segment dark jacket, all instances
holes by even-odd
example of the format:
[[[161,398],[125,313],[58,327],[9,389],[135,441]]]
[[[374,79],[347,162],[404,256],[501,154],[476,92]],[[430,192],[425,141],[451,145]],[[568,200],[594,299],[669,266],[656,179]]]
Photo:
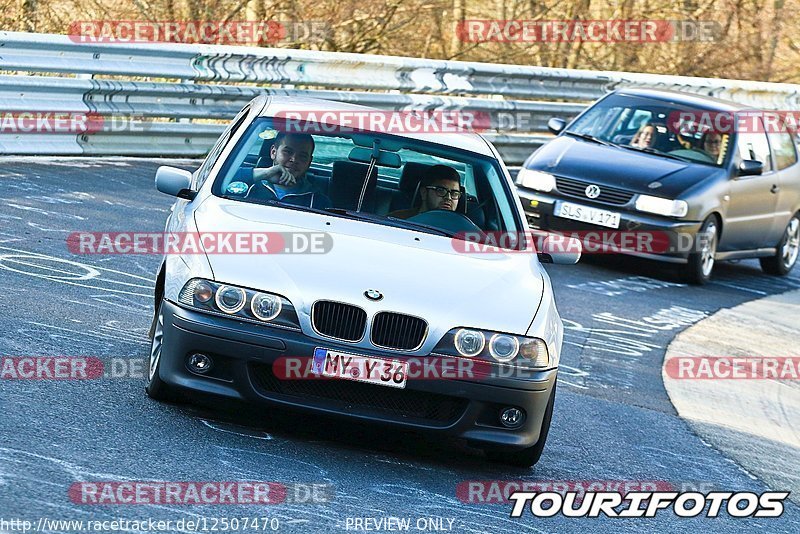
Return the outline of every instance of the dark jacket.
[[[318,187],[307,179],[303,178],[302,183],[290,188],[280,186],[272,183],[267,180],[261,180],[255,183],[250,189],[246,198],[258,200],[273,200],[289,204],[319,209],[329,208],[333,206],[331,201],[327,195]]]

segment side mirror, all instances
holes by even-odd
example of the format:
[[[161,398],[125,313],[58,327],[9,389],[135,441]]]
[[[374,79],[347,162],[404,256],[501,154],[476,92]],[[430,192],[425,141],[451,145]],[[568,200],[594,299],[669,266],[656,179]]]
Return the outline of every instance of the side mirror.
[[[190,190],[192,179],[192,173],[185,170],[167,166],[161,166],[156,170],[155,184],[158,191],[173,196],[189,200],[193,200],[198,192]]]
[[[566,121],[563,119],[554,117],[549,119],[547,123],[547,127],[549,131],[555,135],[558,135],[562,131],[563,131],[566,125]]]
[[[753,160],[744,160],[739,164],[737,176],[750,176],[761,175],[763,172],[763,163],[759,161]]]
[[[564,265],[572,265],[577,264],[580,259],[582,252],[582,244],[580,240],[572,237],[568,237],[560,235],[551,235],[546,237],[541,244],[540,249],[537,253],[540,262]]]

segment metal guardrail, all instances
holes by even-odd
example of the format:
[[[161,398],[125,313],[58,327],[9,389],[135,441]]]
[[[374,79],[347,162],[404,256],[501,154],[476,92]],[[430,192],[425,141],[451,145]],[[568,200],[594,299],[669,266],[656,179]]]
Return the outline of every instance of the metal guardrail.
[[[95,113],[107,117],[133,117],[125,129],[113,131],[113,120],[107,130],[81,134],[58,134],[0,133],[0,153],[12,154],[198,156],[206,153],[223,127],[207,121],[228,121],[247,102],[259,94],[300,95],[360,104],[395,111],[415,109],[433,111],[467,109],[489,113],[494,131],[487,134],[509,164],[520,164],[531,151],[547,140],[546,119],[555,116],[569,119],[581,111],[588,103],[619,87],[667,88],[714,96],[768,109],[800,109],[800,85],[614,72],[602,72],[311,51],[211,45],[78,43],[63,35],[0,32],[0,71],[15,73],[0,75],[0,112],[46,111]],[[503,119],[511,114],[526,114],[525,125]]]

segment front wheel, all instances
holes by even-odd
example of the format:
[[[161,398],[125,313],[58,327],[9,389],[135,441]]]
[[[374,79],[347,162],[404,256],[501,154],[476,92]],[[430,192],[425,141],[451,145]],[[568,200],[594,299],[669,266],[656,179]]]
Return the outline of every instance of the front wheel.
[[[155,400],[164,401],[173,400],[173,396],[169,387],[160,377],[159,372],[163,347],[164,329],[163,300],[159,304],[158,309],[151,328],[151,345],[148,366],[147,382],[145,388],[147,395]]]
[[[509,452],[505,452],[501,450],[491,449],[486,450],[487,458],[494,462],[507,464],[518,467],[531,467],[537,463],[542,455],[548,434],[551,422],[555,396],[556,384],[554,383],[553,387],[544,416],[540,433],[539,439],[536,444],[531,447],[517,451]]]
[[[782,238],[778,245],[775,255],[759,259],[763,271],[769,274],[781,276],[787,275],[792,269],[797,261],[800,248],[800,214],[795,214],[789,222]]]
[[[711,216],[705,220],[698,233],[695,240],[695,246],[700,249],[689,254],[688,263],[685,268],[685,277],[688,282],[699,285],[706,284],[710,279],[715,263],[715,259],[719,237],[718,223],[715,216]]]

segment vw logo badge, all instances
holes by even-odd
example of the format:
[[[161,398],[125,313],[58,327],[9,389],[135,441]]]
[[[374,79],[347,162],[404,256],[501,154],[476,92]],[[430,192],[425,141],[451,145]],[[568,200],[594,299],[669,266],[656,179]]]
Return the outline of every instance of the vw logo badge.
[[[378,301],[382,299],[383,297],[382,293],[374,289],[370,289],[364,292],[364,296],[370,300],[374,301]]]
[[[585,194],[588,198],[593,199],[599,197],[601,193],[601,189],[596,185],[588,185],[585,190]]]

